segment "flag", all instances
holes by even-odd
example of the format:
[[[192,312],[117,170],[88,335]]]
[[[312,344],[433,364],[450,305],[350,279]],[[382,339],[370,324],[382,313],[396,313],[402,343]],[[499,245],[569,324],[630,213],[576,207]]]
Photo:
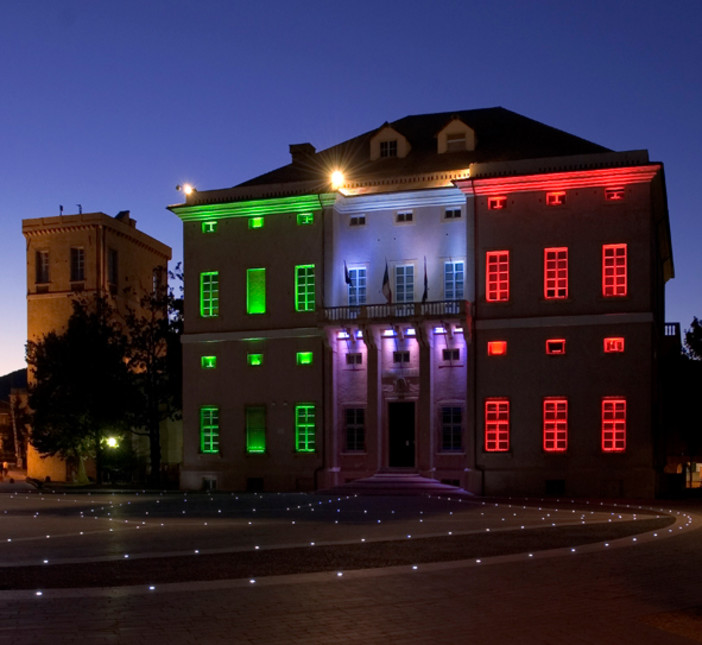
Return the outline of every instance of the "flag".
[[[390,285],[388,268],[387,261],[386,262],[385,270],[381,289],[384,296],[388,304],[392,303],[392,293]]]
[[[428,284],[427,269],[426,256],[424,256],[424,289],[422,299],[422,303],[425,303],[428,297]]]
[[[347,285],[352,286],[352,281],[350,277],[346,262],[345,260],[344,263],[344,275],[345,281]]]

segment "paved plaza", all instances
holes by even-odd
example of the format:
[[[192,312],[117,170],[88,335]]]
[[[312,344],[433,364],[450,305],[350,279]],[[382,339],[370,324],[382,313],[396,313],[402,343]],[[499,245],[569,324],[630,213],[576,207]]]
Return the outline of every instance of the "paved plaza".
[[[182,643],[614,643],[702,643],[702,518],[694,507],[557,500],[495,500],[417,497],[363,497],[322,495],[41,492],[20,483],[0,485],[0,643]],[[325,549],[334,567],[308,566],[308,555]],[[250,562],[246,575],[228,577],[224,562]],[[263,565],[284,553],[286,576]],[[133,584],[116,585],[111,573],[128,569]],[[444,546],[466,553],[462,543],[473,545],[470,557],[451,559]],[[528,545],[527,551],[494,549],[494,545]],[[381,551],[394,564],[381,567],[373,556]],[[622,534],[593,542],[592,536],[610,530]],[[345,553],[353,554],[353,567],[342,566]],[[556,533],[563,543],[547,549]],[[359,567],[365,553],[372,565]],[[415,558],[403,562],[403,551]],[[27,580],[47,583],[30,586]]]

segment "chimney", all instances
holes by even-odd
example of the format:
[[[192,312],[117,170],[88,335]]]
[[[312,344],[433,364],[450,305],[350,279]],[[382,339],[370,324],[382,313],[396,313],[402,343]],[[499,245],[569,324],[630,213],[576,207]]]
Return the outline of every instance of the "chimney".
[[[290,144],[289,149],[292,159],[292,164],[298,164],[306,161],[316,153],[315,147],[309,143],[304,143],[300,144]]]

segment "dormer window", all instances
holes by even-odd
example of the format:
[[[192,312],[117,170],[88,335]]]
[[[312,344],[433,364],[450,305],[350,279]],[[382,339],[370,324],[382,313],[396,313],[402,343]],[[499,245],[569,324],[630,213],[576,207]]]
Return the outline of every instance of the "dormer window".
[[[455,117],[441,130],[437,134],[437,150],[438,154],[469,151],[475,150],[476,144],[475,132],[459,118]]]
[[[446,152],[453,152],[462,151],[466,149],[466,139],[465,134],[447,134]]]
[[[397,140],[392,140],[390,141],[380,141],[380,158],[393,157],[397,157]]]

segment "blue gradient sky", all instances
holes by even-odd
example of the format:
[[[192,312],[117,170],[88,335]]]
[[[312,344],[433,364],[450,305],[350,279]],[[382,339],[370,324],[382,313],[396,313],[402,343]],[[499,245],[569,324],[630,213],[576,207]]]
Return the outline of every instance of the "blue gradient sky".
[[[702,257],[696,162],[702,142],[702,0],[592,0],[585,2],[526,0],[384,2],[192,0],[12,0],[3,3],[0,19],[0,243],[0,375],[23,366],[26,321],[25,250],[21,219],[57,215],[62,203],[66,213],[100,211],[111,214],[130,209],[140,229],[172,246],[176,261],[182,256],[181,224],[164,206],[181,200],[174,186],[188,180],[202,189],[227,187],[289,162],[288,144],[310,141],[318,150],[408,114],[502,106],[616,150],[648,148],[652,159],[665,164],[677,278],[667,288],[667,319],[688,326],[694,314],[702,317]]]

